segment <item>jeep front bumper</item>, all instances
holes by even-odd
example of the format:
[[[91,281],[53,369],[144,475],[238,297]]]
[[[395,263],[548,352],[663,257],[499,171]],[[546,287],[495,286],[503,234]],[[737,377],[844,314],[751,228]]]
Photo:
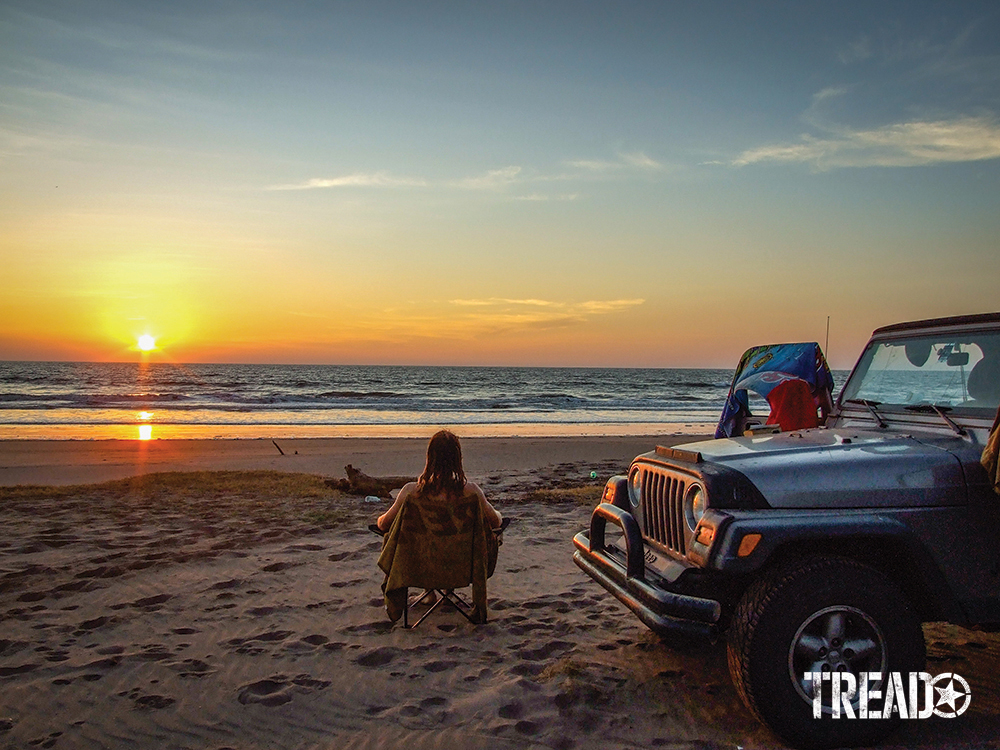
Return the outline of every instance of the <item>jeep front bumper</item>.
[[[593,513],[589,532],[579,532],[574,539],[574,562],[585,572],[604,587],[638,616],[641,621],[654,631],[662,635],[675,635],[712,640],[716,639],[722,605],[717,601],[673,592],[647,579],[642,536],[633,515],[609,503],[600,503]],[[609,521],[622,530],[625,547],[624,561],[620,550],[605,546],[605,529]]]

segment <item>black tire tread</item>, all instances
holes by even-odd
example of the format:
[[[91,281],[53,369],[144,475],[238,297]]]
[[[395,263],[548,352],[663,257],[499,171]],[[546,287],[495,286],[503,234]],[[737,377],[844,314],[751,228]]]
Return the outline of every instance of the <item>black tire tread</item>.
[[[736,609],[728,635],[727,660],[732,680],[740,697],[751,712],[765,725],[771,726],[761,705],[761,699],[766,700],[770,696],[756,696],[751,678],[750,669],[752,639],[757,631],[761,619],[779,597],[783,596],[790,586],[794,587],[804,578],[817,574],[824,575],[842,575],[847,571],[853,570],[858,576],[885,582],[885,587],[896,591],[902,599],[903,593],[881,572],[870,566],[849,558],[836,556],[819,556],[788,561],[767,571],[748,588]],[[802,742],[806,746],[814,743]]]

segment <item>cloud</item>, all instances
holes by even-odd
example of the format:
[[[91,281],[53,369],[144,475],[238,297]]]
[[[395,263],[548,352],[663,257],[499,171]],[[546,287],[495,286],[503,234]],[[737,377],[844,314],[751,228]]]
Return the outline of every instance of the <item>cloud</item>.
[[[636,168],[646,170],[660,170],[664,168],[662,164],[641,152],[618,152],[618,161],[577,159],[564,162],[568,166],[578,170],[596,173],[604,173],[623,170],[629,168]]]
[[[421,178],[397,177],[384,172],[358,173],[332,178],[313,178],[301,183],[270,186],[268,190],[302,190],[359,187],[392,188],[427,187],[427,181]]]
[[[458,299],[450,300],[451,304],[467,307],[488,308],[504,308],[508,309],[517,308],[542,308],[553,311],[557,311],[561,314],[575,316],[608,313],[644,304],[645,299],[593,300],[578,302],[565,302],[532,298],[524,299],[496,298],[484,299]]]
[[[1000,126],[995,119],[984,117],[968,117],[949,120],[906,122],[869,130],[841,131],[825,139],[803,135],[798,143],[771,145],[743,151],[732,163],[735,167],[768,162],[808,164],[819,170],[847,167],[907,167],[988,160],[1000,157]]]
[[[618,169],[622,166],[620,162],[614,162],[598,160],[572,160],[566,162],[567,166],[586,171],[601,172]]]
[[[560,303],[544,300],[532,299],[487,298],[489,299],[458,299],[450,300],[451,304],[480,307],[502,305],[520,305],[546,307],[561,305]]]
[[[658,170],[663,168],[662,164],[654,160],[642,152],[635,152],[631,153],[622,153],[618,155],[627,165],[648,170]]]
[[[579,199],[579,193],[548,195],[535,193],[530,195],[515,196],[512,200],[533,202],[554,201],[573,201]]]
[[[864,61],[873,56],[872,45],[870,38],[866,36],[862,36],[842,49],[837,56],[841,63],[847,65]]]
[[[522,170],[521,166],[509,166],[501,169],[489,171],[484,175],[474,177],[466,178],[455,183],[459,187],[467,189],[481,190],[486,189],[496,189],[510,184],[514,182]]]
[[[603,313],[614,312],[623,309],[644,304],[645,299],[622,299],[618,300],[598,300],[579,303],[580,308],[591,313]]]
[[[645,303],[643,299],[591,300],[580,302],[567,302],[530,298],[522,299],[500,298],[454,299],[451,304],[469,309],[465,314],[449,316],[448,325],[478,335],[490,334],[497,335],[524,329],[539,330],[568,327],[586,324],[592,316],[612,313]]]

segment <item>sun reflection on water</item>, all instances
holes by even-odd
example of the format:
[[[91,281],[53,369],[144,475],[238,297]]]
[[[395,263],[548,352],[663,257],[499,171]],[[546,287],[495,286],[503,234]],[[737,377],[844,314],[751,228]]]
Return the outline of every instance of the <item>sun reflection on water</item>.
[[[138,440],[145,441],[151,440],[152,436],[152,424],[138,424]],[[147,422],[151,420],[153,416],[153,412],[142,411],[138,413],[137,418],[140,422]]]

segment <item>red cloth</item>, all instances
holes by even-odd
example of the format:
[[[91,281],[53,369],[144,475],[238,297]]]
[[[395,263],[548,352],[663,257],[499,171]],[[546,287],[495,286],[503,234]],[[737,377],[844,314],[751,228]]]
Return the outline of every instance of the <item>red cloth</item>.
[[[816,404],[809,387],[805,381],[797,379],[790,379],[781,383],[772,390],[767,397],[772,410],[765,424],[779,424],[782,431],[790,431],[809,428],[818,427],[819,423]]]

